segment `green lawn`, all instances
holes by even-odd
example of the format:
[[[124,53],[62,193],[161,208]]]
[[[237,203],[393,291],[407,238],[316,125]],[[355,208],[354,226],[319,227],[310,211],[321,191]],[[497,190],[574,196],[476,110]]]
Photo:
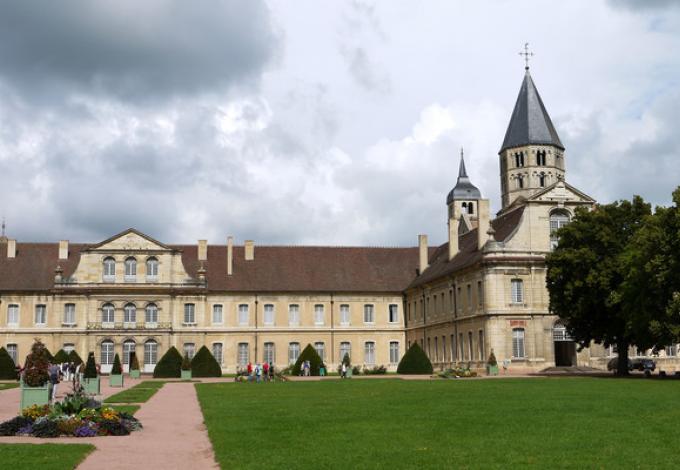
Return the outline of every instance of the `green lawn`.
[[[223,468],[510,468],[530,465],[540,468],[671,468],[677,464],[680,447],[677,429],[680,418],[680,381],[602,378],[539,378],[533,379],[413,381],[390,380],[362,380],[252,384],[196,384],[198,395],[217,458]]]
[[[140,409],[140,405],[110,405],[112,406],[110,407],[119,412],[125,412],[129,414],[133,415]]]
[[[19,386],[19,383],[0,383],[0,391],[5,390],[16,388]]]
[[[161,381],[144,381],[128,389],[115,394],[104,400],[104,403],[144,403],[154,395],[166,382]]]
[[[74,468],[91,452],[96,448],[92,445],[86,444],[0,444],[0,461],[3,468],[12,469],[31,469],[31,468],[43,470],[69,470]]]

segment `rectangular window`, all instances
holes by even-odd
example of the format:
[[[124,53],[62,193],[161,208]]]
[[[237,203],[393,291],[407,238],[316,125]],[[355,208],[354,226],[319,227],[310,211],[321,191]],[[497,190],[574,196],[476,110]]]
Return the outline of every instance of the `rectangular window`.
[[[399,361],[399,342],[395,341],[391,341],[389,347],[389,353],[390,363],[393,364],[397,364]]]
[[[459,313],[461,309],[461,305],[460,305],[462,301],[461,298],[461,286],[457,287],[457,291],[456,302],[457,302],[456,307],[456,312],[458,312]]]
[[[522,328],[516,328],[512,330],[512,350],[513,358],[525,358],[525,330]]]
[[[477,302],[480,307],[484,306],[483,305],[483,286],[482,281],[478,281],[477,284]]]
[[[136,347],[136,343],[133,341],[125,341],[123,344],[123,364],[130,364],[130,354],[135,353]]]
[[[478,352],[479,356],[478,356],[480,361],[483,361],[485,357],[484,344],[484,334],[483,330],[479,330],[478,335]]]
[[[445,362],[447,361],[446,350],[446,340],[445,336],[442,336],[441,338],[442,350],[442,361]]]
[[[464,354],[464,349],[465,351],[464,344],[464,337],[463,333],[459,333],[459,352],[460,352],[459,356],[459,360],[462,361],[465,359]]]
[[[213,343],[212,346],[212,353],[218,363],[218,364],[222,365],[223,361],[223,344],[221,343]]]
[[[341,325],[345,325],[345,326],[350,324],[350,306],[346,304],[342,304],[341,306],[340,304],[340,321]]]
[[[300,344],[296,342],[290,342],[289,345],[288,356],[288,360],[289,364],[293,364],[296,363],[299,357],[300,353]]]
[[[314,347],[316,351],[320,358],[321,358],[322,362],[325,361],[325,343],[323,342],[315,342]]]
[[[468,312],[473,310],[472,305],[473,305],[472,300],[472,291],[471,284],[467,283],[466,290],[467,296],[466,298],[467,304],[466,304]]]
[[[398,305],[396,304],[390,304],[388,308],[388,321],[391,323],[396,323],[399,321],[398,314]]]
[[[65,304],[64,315],[64,324],[69,325],[75,325],[76,321],[75,310],[75,304],[69,303],[70,304]]]
[[[238,349],[237,362],[240,367],[243,367],[247,365],[249,361],[249,347],[248,343],[238,343]]]
[[[435,336],[434,341],[435,346],[434,353],[434,361],[437,362],[438,362],[438,358],[439,346],[438,338],[439,337]]]
[[[249,306],[246,304],[240,304],[238,307],[238,321],[239,325],[248,325],[249,321]]]
[[[291,304],[290,306],[289,304],[289,325],[294,326],[298,326],[300,321],[300,318],[299,305],[295,304]]]
[[[367,341],[369,342],[365,342],[365,351],[364,360],[365,364],[371,365],[375,364],[375,343],[371,341]]]
[[[46,306],[44,305],[36,305],[35,308],[35,324],[38,325],[42,325],[46,324]]]
[[[455,339],[455,335],[451,334],[453,335],[450,335],[450,344],[451,358],[451,362],[455,362],[456,358],[455,356],[456,354]]]
[[[520,279],[511,279],[511,302],[514,303],[519,304],[524,302],[523,287],[523,281]]]
[[[15,365],[17,364],[17,357],[18,353],[17,344],[7,344],[6,349],[9,355],[12,359]]]
[[[324,305],[320,304],[316,304],[314,308],[314,312],[315,324],[318,325],[323,325],[325,321],[324,316]]]
[[[195,305],[192,303],[187,303],[185,304],[184,305],[184,323],[187,324],[195,324],[196,321],[195,316]]]
[[[268,304],[264,305],[264,324],[267,325],[273,325],[274,323],[274,305],[272,304]]]
[[[370,304],[366,304],[365,306],[364,304],[364,323],[373,323],[375,322],[374,311],[374,305]]]
[[[274,364],[275,362],[275,346],[273,342],[268,342],[264,343],[264,360],[265,362]]]
[[[188,356],[189,360],[193,358],[195,354],[195,343],[184,343],[183,347],[184,353],[184,354]]]
[[[7,324],[11,326],[17,326],[19,322],[19,305],[14,304],[10,304],[9,306],[8,304]]]
[[[215,304],[214,306],[213,304],[212,323],[215,324],[222,324],[223,322],[223,306],[220,304]]]
[[[154,341],[147,341],[144,345],[144,365],[155,365],[157,361],[157,343]]]
[[[474,359],[473,352],[473,334],[470,330],[468,333],[468,355],[467,359],[471,361]]]
[[[64,342],[62,350],[63,349],[65,353],[70,354],[71,351],[75,350],[75,345],[72,343],[65,343]]]
[[[339,357],[339,362],[343,362],[342,361],[346,355],[351,358],[351,346],[350,342],[341,342],[339,352],[340,352]]]
[[[114,343],[107,341],[101,343],[101,354],[100,361],[102,365],[112,365],[114,360]]]

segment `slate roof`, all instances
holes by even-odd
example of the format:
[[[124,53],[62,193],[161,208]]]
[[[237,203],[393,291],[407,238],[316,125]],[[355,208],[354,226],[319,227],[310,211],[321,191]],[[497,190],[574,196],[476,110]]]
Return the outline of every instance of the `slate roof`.
[[[455,200],[460,200],[481,199],[481,193],[477,187],[472,184],[466,172],[463,154],[461,152],[461,157],[459,169],[459,174],[456,185],[449,193],[447,197],[447,204],[451,204]]]
[[[533,144],[553,145],[559,148],[564,149],[562,144],[527,68],[520,90],[505,136],[500,152],[510,148]]]

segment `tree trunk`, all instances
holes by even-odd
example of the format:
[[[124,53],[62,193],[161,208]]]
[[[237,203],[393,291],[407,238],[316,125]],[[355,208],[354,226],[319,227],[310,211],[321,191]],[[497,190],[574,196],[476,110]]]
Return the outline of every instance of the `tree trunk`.
[[[618,342],[617,344],[618,354],[617,375],[621,376],[625,376],[629,375],[628,360],[628,346],[629,346],[627,342]]]

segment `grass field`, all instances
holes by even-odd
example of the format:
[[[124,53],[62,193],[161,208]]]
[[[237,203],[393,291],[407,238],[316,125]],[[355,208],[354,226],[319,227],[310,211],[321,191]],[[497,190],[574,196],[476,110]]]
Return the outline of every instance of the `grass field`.
[[[163,386],[165,382],[159,381],[144,381],[128,389],[115,394],[104,400],[104,403],[144,403],[149,399]]]
[[[140,409],[140,405],[110,405],[112,406],[110,407],[119,412],[124,412],[133,415]]]
[[[89,453],[95,449],[94,445],[84,444],[0,444],[0,462],[2,468],[13,469],[67,470],[75,468]]]
[[[5,390],[16,388],[20,385],[17,383],[0,383],[0,391]]]
[[[540,468],[669,468],[677,464],[680,447],[676,430],[680,417],[680,381],[601,378],[538,378],[534,379],[419,381],[381,380],[363,380],[253,384],[196,384],[198,395],[217,458],[223,468],[510,468],[530,465]]]

